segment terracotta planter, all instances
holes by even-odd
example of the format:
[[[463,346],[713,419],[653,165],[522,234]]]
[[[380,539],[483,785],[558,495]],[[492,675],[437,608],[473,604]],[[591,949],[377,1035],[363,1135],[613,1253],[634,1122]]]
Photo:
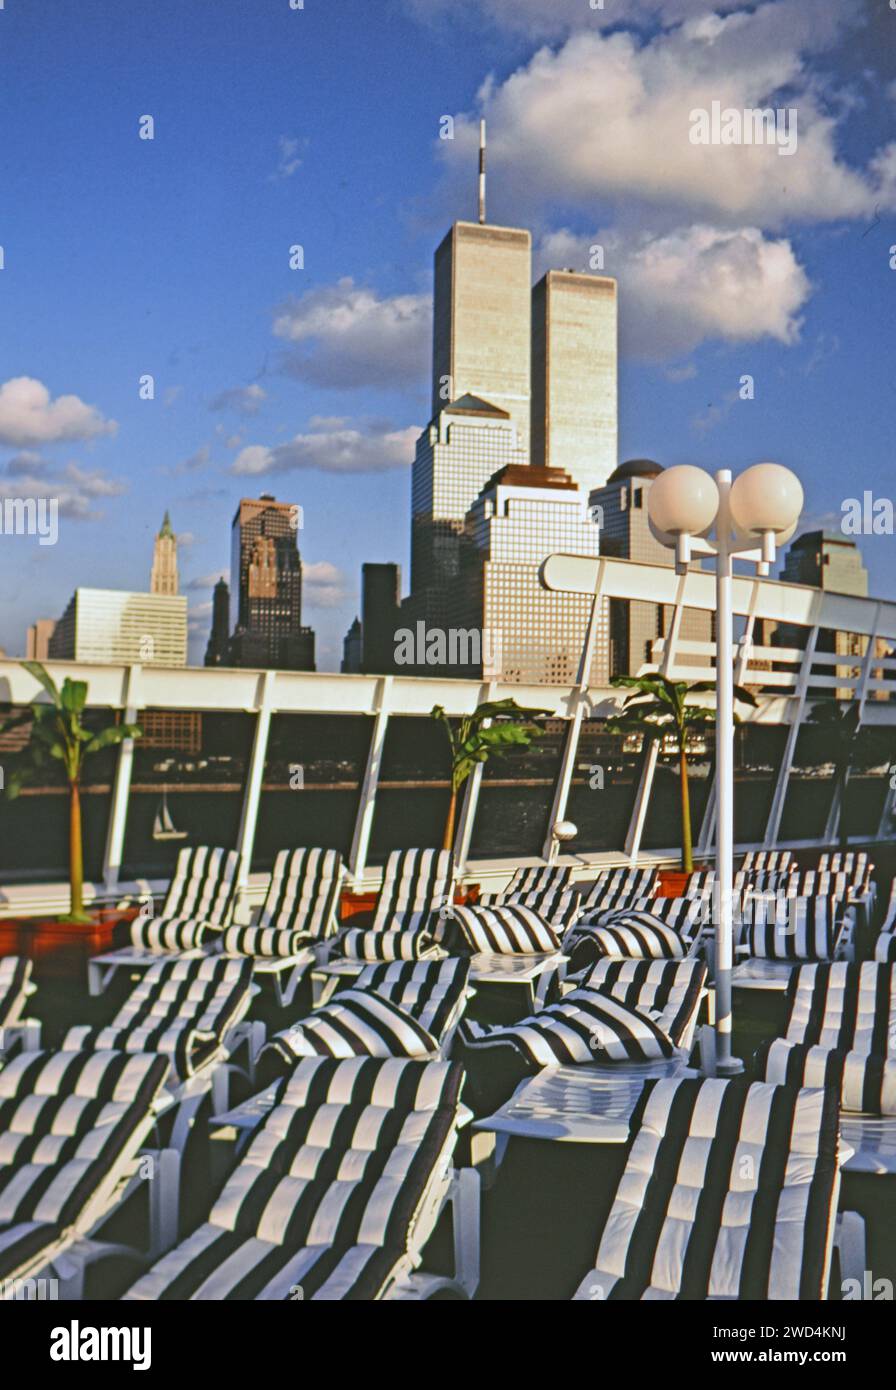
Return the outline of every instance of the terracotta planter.
[[[666,898],[674,898],[683,896],[691,873],[678,869],[667,869],[661,868],[658,870],[659,876],[659,883],[658,896]],[[695,871],[703,869],[707,866],[694,864]]]
[[[340,922],[344,922],[361,913],[372,915],[376,906],[378,895],[376,890],[360,893],[345,890],[341,895],[339,913]],[[481,885],[474,883],[455,891],[454,902],[460,905],[472,904],[478,901]]]
[[[19,955],[33,961],[35,979],[84,979],[86,962],[89,958],[112,948],[114,928],[121,922],[132,920],[138,913],[137,907],[125,910],[101,909],[93,913],[90,924],[76,924],[60,922],[55,918],[10,918],[0,921],[0,955]]]

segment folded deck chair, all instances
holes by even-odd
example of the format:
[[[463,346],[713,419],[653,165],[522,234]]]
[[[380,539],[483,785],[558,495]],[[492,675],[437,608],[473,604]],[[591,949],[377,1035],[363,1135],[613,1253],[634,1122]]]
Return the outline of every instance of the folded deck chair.
[[[21,1040],[26,1048],[33,1050],[39,1045],[40,1025],[36,1021],[23,1019],[22,1014],[28,998],[36,992],[36,986],[31,982],[32,961],[22,957],[9,956],[0,959],[0,1055],[9,1050],[14,1042]]]
[[[780,851],[750,851],[745,854],[741,864],[741,869],[745,871],[766,872],[772,872],[789,870],[793,863],[793,853],[787,849]]]
[[[789,1015],[784,1037],[765,1043],[756,1054],[757,1069],[766,1080],[810,1086],[832,1085],[838,1090],[843,1115],[873,1117],[869,1124],[849,1118],[849,1143],[858,1150],[847,1166],[862,1171],[881,1171],[879,1160],[880,1141],[885,1131],[891,1142],[896,1135],[896,966],[874,962],[839,963],[803,966],[793,974],[788,990]]]
[[[597,1248],[594,1268],[584,1276],[574,1296],[577,1300],[726,1299],[767,1301],[818,1300],[827,1296],[839,1189],[837,1092],[722,1079],[672,1078],[647,1082],[633,1117],[633,1135],[625,1167]]]
[[[388,858],[372,924],[369,928],[346,928],[335,944],[336,953],[353,960],[368,962],[419,959],[437,951],[437,937],[443,925],[437,918],[441,908],[451,902],[454,879],[453,855],[449,851],[412,849],[392,852]]]
[[[131,922],[123,924],[119,937],[121,949],[95,957],[89,963],[90,992],[97,995],[103,991],[118,968],[146,969],[158,955],[199,954],[210,930],[224,926],[230,921],[234,909],[239,858],[237,851],[201,846],[182,849],[178,855],[175,870],[159,916],[143,911]]]
[[[272,979],[279,1007],[288,1007],[309,967],[326,953],[326,943],[337,929],[337,912],[344,875],[343,859],[337,851],[316,848],[279,851],[276,857],[269,886],[257,921],[251,924],[235,923],[214,932],[206,939],[226,955],[253,957],[256,979],[267,977]]]
[[[113,1052],[23,1052],[0,1071],[0,1279],[23,1279],[35,1274],[91,1230],[109,1211],[139,1149],[155,1121],[154,1106],[161,1092],[169,1066],[165,1058],[154,1055]]]
[[[171,1062],[170,1080],[177,1084],[185,1082],[223,1058],[227,1036],[242,1020],[251,1002],[252,962],[219,956],[204,956],[157,960],[140,978],[110,1024],[101,1027],[71,1026],[62,1045],[62,1052],[117,1050],[123,1053],[159,1053]]]
[[[569,952],[572,972],[603,957],[618,959],[681,959],[695,954],[702,935],[702,929],[709,919],[705,901],[698,899],[680,898],[676,899],[658,899],[646,910],[613,912],[605,914],[595,921],[576,924],[565,948]]]
[[[470,1075],[476,1111],[479,1115],[501,1104],[524,1078],[546,1068],[612,1063],[686,1060],[692,1046],[698,1011],[706,979],[706,965],[699,961],[604,961],[587,970],[576,987],[555,1003],[512,1025],[486,1025],[464,1018],[457,1030],[461,1056]]]
[[[500,894],[494,895],[495,899],[504,901],[531,893],[564,891],[569,888],[573,867],[554,866],[520,868],[515,871],[506,889]]]
[[[447,1055],[453,1034],[466,1003],[469,961],[459,958],[387,963],[366,967],[352,985],[338,992],[324,1005],[276,1036],[260,1051],[258,1076],[261,1086],[292,1069],[300,1058],[314,1056],[345,1058],[353,1056],[431,1058]]]
[[[396,1060],[312,1058],[301,1061],[282,1086],[279,1097],[209,1213],[209,1219],[137,1281],[125,1296],[128,1300],[376,1300],[390,1295],[416,1264],[453,1184],[452,1155],[456,1143],[462,1070],[456,1063]]]

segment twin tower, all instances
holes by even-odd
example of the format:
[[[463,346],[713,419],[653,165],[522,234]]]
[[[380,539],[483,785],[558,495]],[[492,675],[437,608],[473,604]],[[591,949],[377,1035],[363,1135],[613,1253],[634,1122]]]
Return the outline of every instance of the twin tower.
[[[452,402],[471,394],[509,413],[528,463],[544,467],[562,467],[585,492],[604,483],[617,464],[617,285],[611,278],[566,270],[549,271],[532,289],[531,238],[529,231],[458,221],[436,250],[433,352],[432,408],[434,416]]]

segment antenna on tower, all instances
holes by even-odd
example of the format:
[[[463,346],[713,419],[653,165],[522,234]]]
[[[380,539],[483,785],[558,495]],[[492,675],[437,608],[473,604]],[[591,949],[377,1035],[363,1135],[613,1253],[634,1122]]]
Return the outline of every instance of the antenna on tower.
[[[479,168],[479,223],[484,224],[486,220],[486,121],[481,118],[480,123]]]

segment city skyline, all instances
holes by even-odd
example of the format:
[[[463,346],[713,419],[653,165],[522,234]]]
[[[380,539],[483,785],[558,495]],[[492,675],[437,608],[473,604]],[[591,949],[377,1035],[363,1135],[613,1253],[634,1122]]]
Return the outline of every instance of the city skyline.
[[[240,496],[269,490],[303,507],[304,604],[319,635],[318,667],[338,670],[343,635],[360,608],[361,562],[397,564],[408,574],[412,445],[428,422],[432,252],[452,222],[475,217],[478,118],[489,119],[489,221],[533,229],[533,280],[562,265],[618,279],[620,334],[620,461],[632,456],[737,468],[767,456],[796,468],[807,490],[804,531],[835,524],[847,496],[887,495],[891,462],[890,326],[896,273],[892,269],[895,146],[887,142],[893,60],[880,26],[896,22],[883,5],[809,7],[805,0],[719,7],[713,68],[694,5],[630,5],[627,19],[561,5],[547,29],[526,23],[526,8],[485,2],[456,24],[487,23],[477,44],[456,45],[437,3],[391,3],[382,30],[361,23],[362,7],[348,0],[338,22],[315,8],[260,16],[225,0],[214,33],[194,14],[130,17],[127,34],[113,28],[109,4],[3,12],[0,40],[12,55],[9,202],[0,233],[4,319],[15,327],[0,349],[0,494],[59,498],[59,542],[39,547],[36,536],[2,536],[0,646],[23,653],[28,624],[61,614],[75,586],[142,591],[159,514],[168,506],[180,537],[181,590],[191,601],[190,663],[200,664],[210,630],[213,584],[227,570],[226,527]],[[689,145],[688,116],[701,95],[735,107],[763,106],[786,87],[801,119],[795,154]],[[586,104],[587,140],[553,160],[569,111],[614,66],[641,89],[640,107],[617,88],[612,109]],[[894,591],[893,536],[856,537],[876,595]],[[26,48],[57,75],[40,108],[16,84],[16,51]],[[400,112],[387,99],[411,54],[424,49],[435,78],[427,93],[408,90]],[[680,114],[688,164],[657,141],[659,111]],[[671,90],[663,59],[677,60],[688,80]],[[296,63],[319,99],[313,106],[293,80]],[[129,540],[113,550],[102,542],[107,527]],[[304,270],[290,270],[290,248],[301,244]],[[154,116],[153,140],[139,138],[143,116]],[[753,379],[755,399],[740,395],[744,375]],[[153,376],[153,399],[139,395],[146,375]],[[40,189],[27,175],[41,161]],[[338,27],[338,74],[330,65]]]

